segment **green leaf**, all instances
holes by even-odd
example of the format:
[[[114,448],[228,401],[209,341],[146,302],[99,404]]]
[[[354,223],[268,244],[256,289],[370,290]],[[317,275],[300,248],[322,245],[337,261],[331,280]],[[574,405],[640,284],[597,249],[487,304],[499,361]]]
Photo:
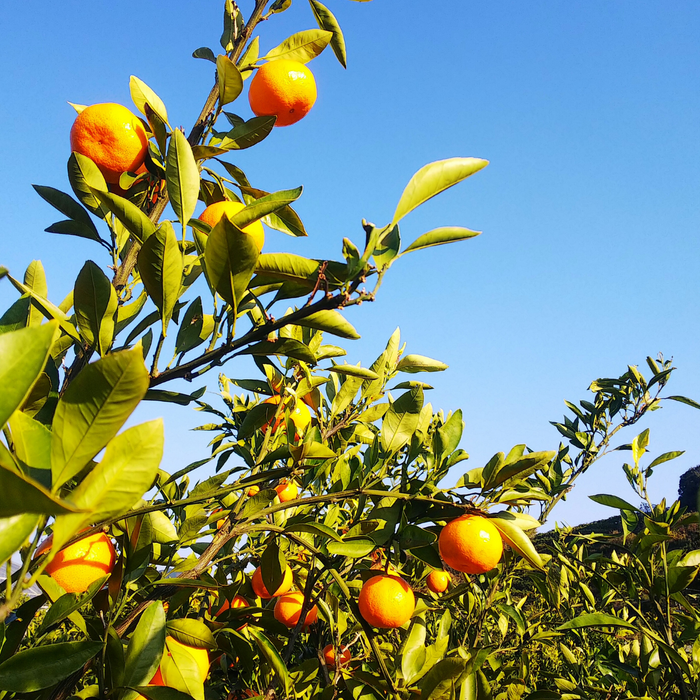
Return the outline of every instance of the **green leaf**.
[[[15,456],[21,463],[37,470],[46,470],[50,475],[50,456],[51,432],[46,426],[29,416],[24,410],[16,411],[9,420],[9,425],[12,435]],[[1,449],[0,451],[0,461],[2,461]]]
[[[99,235],[95,235],[91,228],[81,222],[73,220],[65,220],[54,223],[45,229],[46,232],[54,233],[64,235],[71,235],[95,241],[100,243],[106,245]]]
[[[233,61],[225,55],[220,55],[214,60],[216,61],[219,90],[219,105],[223,106],[236,100],[243,90],[243,79],[239,70]]]
[[[441,660],[427,673],[421,683],[421,698],[427,700],[431,698],[438,698],[442,697],[443,693],[448,692],[454,687],[457,679],[461,676],[465,669],[467,664],[466,660],[455,657],[449,657]]]
[[[410,354],[403,357],[398,364],[396,370],[408,373],[431,372],[445,371],[449,366],[439,361],[419,355],[414,354]]]
[[[408,525],[401,529],[399,535],[399,545],[402,550],[409,550],[429,546],[438,539],[436,534],[415,525]]]
[[[164,337],[181,289],[184,266],[176,235],[170,222],[164,221],[153,234],[145,241],[138,254],[138,266],[144,286],[160,313],[162,324],[162,330]]]
[[[276,648],[265,635],[254,627],[248,626],[248,634],[252,636],[260,651],[274,671],[285,690],[285,693],[289,694],[291,687],[291,681],[285,664]]]
[[[172,132],[168,147],[165,165],[167,189],[171,205],[182,226],[186,226],[193,215],[198,201],[200,186],[200,176],[199,169],[188,140],[180,130],[176,129]]]
[[[263,223],[272,228],[280,231],[288,235],[299,237],[308,235],[301,220],[295,211],[291,206],[286,205],[262,218]],[[247,185],[247,179],[244,183],[239,182],[239,187],[242,193],[250,198],[258,200],[269,195],[266,191],[251,187]],[[219,161],[233,177],[237,177],[234,174],[236,166],[223,161]],[[239,174],[238,179],[241,179]]]
[[[225,215],[214,227],[209,235],[204,256],[207,271],[211,283],[222,298],[235,310],[243,296],[253,275],[259,254],[259,250],[251,237],[231,222]]]
[[[116,325],[115,326],[115,336],[130,325],[133,320],[135,320],[143,308],[148,298],[148,294],[145,288],[135,300],[128,304],[123,305],[118,308]]]
[[[545,451],[541,452],[533,452],[513,461],[506,460],[490,473],[484,472],[485,479],[483,486],[484,490],[492,489],[511,480],[520,480],[526,478],[549,463],[556,455],[556,451]]]
[[[312,29],[298,32],[291,36],[279,45],[270,51],[262,58],[266,61],[284,59],[297,61],[303,63],[307,63],[320,54],[332,40],[334,36],[332,32],[321,29]]]
[[[0,518],[0,564],[4,564],[12,555],[22,547],[36,527],[40,516],[38,514],[24,513],[24,514],[13,516],[6,518]]]
[[[675,395],[666,397],[666,399],[675,401],[680,402],[700,410],[700,403],[697,402],[689,398],[682,396]]]
[[[35,293],[43,297],[48,297],[48,287],[45,272],[42,264],[40,260],[35,260],[30,263],[25,272],[24,279],[24,284]],[[33,305],[30,305],[27,326],[36,326],[41,325],[43,318],[42,312]]]
[[[91,159],[81,153],[73,152],[68,160],[68,177],[73,191],[83,205],[93,213],[103,219],[107,216],[108,211],[93,194],[92,188],[107,192],[107,184],[101,172]],[[94,239],[94,233],[89,237]]]
[[[528,561],[534,567],[543,571],[544,563],[531,540],[520,527],[513,522],[509,517],[510,513],[496,513],[489,521],[498,529],[506,544],[507,544],[522,557]]]
[[[124,677],[124,685],[132,687],[144,685],[150,682],[159,667],[165,644],[165,631],[166,617],[162,602],[158,601],[150,604],[141,615],[137,626],[129,641],[125,656]],[[138,694],[132,692],[128,692],[122,695],[122,700],[134,700]]]
[[[167,624],[167,634],[183,644],[187,646],[212,650],[217,648],[217,644],[212,633],[206,625],[199,620],[190,618],[170,620]]]
[[[4,426],[14,411],[22,405],[41,374],[56,336],[58,328],[54,321],[41,326],[22,329],[0,335],[0,395],[0,427]]]
[[[164,440],[164,431],[162,419],[157,419],[128,429],[108,442],[102,459],[71,493],[71,500],[76,507],[87,512],[58,517],[54,526],[54,547],[59,548],[74,535],[92,522],[100,522],[116,516],[131,509],[153,485],[162,459]]]
[[[431,163],[423,167],[411,178],[400,199],[392,220],[392,224],[396,224],[399,220],[423,203],[482,169],[488,165],[488,161],[476,158],[452,158]]]
[[[312,328],[344,338],[349,339],[359,339],[360,335],[352,325],[337,310],[322,310],[297,321],[297,325]]]
[[[152,89],[137,77],[132,75],[130,78],[129,86],[132,100],[139,111],[148,118],[148,114],[146,109],[147,104],[163,123],[168,124],[168,117],[166,108],[163,102]]]
[[[317,261],[292,254],[281,253],[277,254],[262,253],[258,258],[255,271],[256,275],[261,276],[266,280],[279,280],[297,282],[308,282],[312,287],[321,264]]]
[[[289,525],[285,528],[285,532],[304,532],[309,533],[339,542],[342,541],[341,537],[331,528],[320,523],[297,523],[295,524]],[[275,589],[267,589],[270,590],[277,590]]]
[[[374,540],[368,537],[356,537],[339,542],[335,541],[327,543],[327,549],[330,554],[359,559],[364,557],[373,551],[376,545]]]
[[[685,451],[672,451],[663,454],[656,458],[651,462],[647,468],[650,469],[661,464],[671,460],[675,459],[685,453]]]
[[[308,346],[301,342],[290,338],[279,338],[273,341],[263,341],[247,348],[239,354],[251,354],[256,356],[279,355],[303,361],[311,365],[316,365],[316,359],[313,353]]]
[[[68,618],[91,600],[105,584],[108,578],[106,575],[93,582],[83,594],[71,593],[67,593],[58,598],[49,608],[36,633],[39,637],[50,628],[55,625]]]
[[[265,139],[271,132],[276,120],[276,116],[261,116],[259,117],[254,117],[242,124],[229,131],[219,145],[220,149],[231,150],[242,150],[253,146]]]
[[[214,329],[214,320],[212,315],[204,314],[202,304],[201,297],[197,297],[190,305],[185,312],[178,331],[175,350],[176,354],[188,352],[203,343],[212,333]]]
[[[601,494],[588,496],[590,499],[597,503],[614,508],[636,512],[641,512],[638,508],[630,504],[623,499],[613,495]]]
[[[203,682],[197,661],[193,655],[180,645],[173,644],[166,635],[166,648],[168,653],[163,655],[161,662],[161,671],[165,685],[189,694],[196,700],[204,700],[204,691]]]
[[[13,470],[7,465],[0,463],[0,492],[2,496],[0,503],[0,518],[6,518],[24,513],[34,513],[48,515],[60,515],[68,513],[75,513],[79,507],[54,496],[39,483]],[[0,453],[0,462],[3,457]]]
[[[100,356],[104,356],[109,350],[112,344],[115,333],[115,319],[118,307],[118,300],[116,292],[109,280],[99,267],[93,261],[87,261],[84,265],[76,280],[74,291],[74,301],[76,320],[79,328],[88,345],[96,349]]]
[[[566,622],[555,629],[560,630],[564,630],[585,628],[594,627],[621,627],[634,630],[638,630],[638,625],[614,616],[602,613],[594,613],[590,614],[584,614]]]
[[[330,41],[331,47],[341,65],[346,69],[347,63],[346,47],[344,37],[338,21],[329,9],[317,0],[309,0],[313,13],[320,28],[326,31],[330,31],[333,35]]]
[[[461,227],[439,227],[428,232],[420,236],[402,252],[405,253],[427,248],[470,239],[481,234],[481,231],[475,231]]]
[[[76,201],[69,195],[51,187],[36,185],[32,185],[36,192],[46,201],[67,217],[78,222],[93,232],[93,239],[100,240],[99,235],[95,226],[87,211]]]
[[[345,363],[341,365],[333,363],[329,371],[333,372],[337,374],[369,380],[374,380],[379,379],[379,376],[372,370],[355,365]]]
[[[0,665],[0,690],[23,693],[33,692],[51,687],[82,668],[84,664],[102,650],[102,642],[80,641],[48,644],[20,651]]]
[[[141,347],[137,346],[130,350],[113,353],[84,368],[75,378],[57,404],[54,418],[51,450],[53,485],[54,491],[77,474],[95,457],[116,434],[144,396],[148,387],[149,377],[143,359]]]
[[[412,621],[409,633],[407,637],[401,653],[401,670],[407,687],[411,686],[420,676],[426,660],[426,624],[423,616],[415,616]]]
[[[405,393],[391,405],[383,419],[380,437],[382,448],[388,452],[396,452],[408,443],[418,426],[420,415],[424,401],[423,388],[417,387]]]
[[[249,224],[286,207],[292,202],[296,201],[302,195],[303,187],[300,186],[294,189],[278,191],[256,199],[234,215],[231,220],[235,225],[242,229]]]
[[[285,557],[275,540],[271,538],[263,553],[261,559],[261,576],[266,589],[271,592],[277,591],[283,581],[286,570],[287,564]]]
[[[109,209],[131,234],[141,243],[148,239],[155,231],[155,225],[141,209],[127,199],[111,193],[92,188],[92,192],[102,205]]]
[[[192,56],[195,58],[207,60],[212,62],[216,64],[216,57],[211,49],[207,47],[200,47],[193,52]]]

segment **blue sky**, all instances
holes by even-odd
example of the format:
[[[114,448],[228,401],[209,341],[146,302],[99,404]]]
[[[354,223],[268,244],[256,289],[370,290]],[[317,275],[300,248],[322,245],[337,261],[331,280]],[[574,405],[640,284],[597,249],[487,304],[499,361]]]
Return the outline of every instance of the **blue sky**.
[[[298,125],[276,130],[267,141],[236,159],[255,185],[267,190],[306,186],[297,208],[311,236],[303,241],[269,231],[266,248],[314,257],[338,257],[343,236],[362,242],[361,218],[387,223],[409,177],[426,162],[453,156],[479,156],[492,161],[486,170],[422,207],[403,221],[402,236],[407,241],[438,225],[461,225],[485,231],[478,239],[403,258],[389,273],[376,303],[348,313],[363,338],[347,345],[349,361],[370,364],[397,325],[410,351],[435,357],[451,365],[446,374],[430,376],[429,401],[446,411],[463,408],[466,424],[462,447],[472,455],[468,467],[482,466],[493,453],[524,441],[534,449],[555,449],[559,437],[548,421],[561,419],[565,399],[579,401],[593,378],[616,375],[662,350],[679,368],[670,390],[700,400],[699,285],[700,94],[698,90],[700,7],[695,0],[625,2],[532,0],[416,2],[327,0],[346,34],[349,70],[343,71],[329,50],[311,63],[320,94],[313,111]],[[213,81],[213,65],[190,58],[194,48],[207,45],[217,51],[222,3],[218,0],[97,3],[65,1],[4,4],[0,8],[2,79],[0,150],[2,154],[3,228],[0,261],[18,276],[34,257],[43,259],[53,300],[65,297],[86,257],[107,263],[95,244],[42,232],[57,217],[29,186],[34,183],[69,189],[65,173],[73,111],[66,101],[87,104],[112,101],[130,105],[128,82],[131,73],[148,83],[166,102],[172,123],[189,129]],[[700,412],[671,402],[642,426],[651,428],[653,454],[684,448],[686,455],[658,469],[651,491],[655,499],[675,496],[679,474],[700,462]],[[587,493],[614,492],[631,499],[617,455],[589,473],[553,517],[572,524],[613,513],[587,500]],[[172,471],[202,456],[207,436],[185,431],[204,420],[192,410],[151,404],[139,410],[139,419],[164,414],[168,420],[165,468]],[[290,10],[261,26],[262,48],[270,49],[294,31],[316,26],[307,3],[297,0]],[[0,283],[0,309],[14,298],[9,285]],[[250,374],[247,366],[226,366],[230,376]],[[242,116],[251,116],[245,98],[233,105]]]

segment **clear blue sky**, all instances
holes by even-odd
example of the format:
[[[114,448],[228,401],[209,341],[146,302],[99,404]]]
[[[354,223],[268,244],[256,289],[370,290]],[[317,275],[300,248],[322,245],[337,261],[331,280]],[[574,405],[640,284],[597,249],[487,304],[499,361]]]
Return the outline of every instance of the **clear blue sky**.
[[[241,154],[237,161],[257,187],[270,190],[306,185],[298,209],[311,235],[302,241],[269,231],[266,249],[338,258],[343,235],[362,242],[361,217],[381,224],[389,220],[406,181],[424,163],[453,155],[489,158],[489,168],[410,215],[401,228],[406,241],[438,225],[462,225],[484,231],[476,240],[407,257],[391,270],[377,302],[349,313],[364,339],[347,345],[349,361],[370,364],[397,325],[410,351],[433,356],[451,365],[447,373],[430,376],[432,404],[447,411],[462,407],[467,422],[462,445],[472,456],[468,467],[482,466],[493,453],[524,441],[534,449],[555,449],[559,435],[547,422],[561,419],[565,400],[585,399],[588,383],[599,376],[614,376],[662,350],[679,368],[671,390],[700,400],[699,264],[700,118],[700,6],[696,0],[457,2],[327,0],[343,27],[348,45],[348,71],[343,71],[329,50],[312,63],[320,99],[308,117],[295,126],[277,129],[263,145]],[[0,143],[3,226],[0,261],[19,276],[34,257],[43,259],[53,300],[65,297],[86,257],[106,263],[99,246],[42,232],[58,217],[30,188],[32,182],[69,190],[64,166],[69,153],[68,133],[75,114],[66,101],[88,104],[111,101],[129,104],[128,79],[133,73],[154,88],[167,104],[172,123],[189,129],[213,81],[213,65],[189,56],[204,44],[217,51],[222,2],[43,2],[0,5],[2,87]],[[653,453],[685,448],[685,456],[657,470],[652,497],[674,497],[679,474],[700,462],[700,412],[671,402],[649,419]],[[608,491],[633,499],[615,457],[588,475],[554,517],[572,524],[613,513],[585,496]],[[173,471],[203,455],[207,436],[185,431],[204,420],[190,409],[148,404],[138,416],[167,415],[166,469]],[[268,50],[294,31],[316,26],[307,3],[297,0],[291,9],[262,26],[262,47]],[[14,298],[9,285],[0,283],[0,309]],[[245,98],[234,105],[241,116],[251,116]],[[232,377],[250,372],[231,363],[225,369]]]

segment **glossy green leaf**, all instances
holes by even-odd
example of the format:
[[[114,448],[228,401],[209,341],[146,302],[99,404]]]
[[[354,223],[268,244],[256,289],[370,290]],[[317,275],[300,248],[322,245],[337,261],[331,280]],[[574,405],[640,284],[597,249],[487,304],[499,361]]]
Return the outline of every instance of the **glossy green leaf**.
[[[36,294],[44,298],[48,298],[48,287],[44,268],[40,260],[33,260],[28,266],[25,272],[24,279],[24,284]],[[33,304],[29,307],[27,326],[40,326],[44,319],[42,312]]]
[[[103,192],[98,189],[92,188],[92,192],[105,208],[112,212],[115,216],[132,235],[141,243],[148,239],[155,231],[155,224],[135,204],[124,198],[108,192]]]
[[[41,374],[57,334],[57,323],[51,322],[38,327],[22,329],[0,335],[0,385],[3,389],[0,393],[0,428],[4,425],[15,410],[21,406]]]
[[[465,670],[467,663],[464,659],[457,657],[450,657],[441,660],[431,668],[421,682],[421,698],[428,700],[431,698],[441,698],[443,693],[448,692],[453,688],[457,680]]]
[[[556,628],[558,630],[564,630],[585,628],[594,627],[621,627],[637,631],[638,625],[611,615],[602,613],[591,613],[582,615],[566,622]]]
[[[285,532],[304,532],[313,534],[324,538],[325,539],[330,539],[338,542],[342,541],[341,537],[331,528],[321,523],[308,523],[297,523],[289,525],[285,528]]]
[[[146,110],[146,103],[154,113],[166,124],[168,124],[168,117],[166,108],[163,102],[152,89],[137,77],[132,75],[130,78],[129,86],[132,100],[139,111],[148,118],[148,114]]]
[[[312,29],[310,30],[304,30],[294,34],[266,54],[262,59],[267,61],[283,59],[297,61],[303,63],[307,63],[318,55],[326,48],[334,36],[332,32],[321,29]]]
[[[200,47],[193,52],[192,56],[195,58],[207,60],[211,62],[216,64],[216,57],[212,50],[207,47]]]
[[[210,337],[214,329],[214,320],[212,315],[203,313],[201,297],[197,297],[190,305],[187,309],[181,321],[177,336],[175,352],[180,353],[188,352],[203,343],[206,339]]]
[[[488,165],[488,161],[476,158],[452,158],[431,163],[423,167],[411,178],[400,199],[392,220],[392,224],[396,224],[399,220],[423,203],[482,169]]]
[[[207,625],[199,620],[190,618],[183,618],[168,621],[166,626],[167,634],[183,644],[187,646],[212,650],[217,648],[216,640]]]
[[[250,203],[243,209],[231,217],[231,221],[237,226],[242,229],[249,224],[286,207],[292,202],[296,201],[302,194],[303,188],[302,186],[293,189],[277,191],[259,198]]]
[[[408,525],[401,529],[399,535],[399,543],[402,550],[409,550],[429,546],[437,540],[436,534],[430,531],[415,525]]]
[[[171,205],[181,224],[185,227],[194,214],[198,199],[200,188],[200,179],[199,168],[194,157],[190,143],[180,130],[176,129],[172,132],[168,147],[165,165],[167,189]]]
[[[397,366],[397,370],[408,373],[429,372],[445,371],[449,366],[439,361],[419,355],[414,354],[410,354],[401,358]]]
[[[22,547],[37,525],[40,515],[31,513],[24,513],[22,514],[13,516],[6,518],[0,518],[0,565],[4,564],[12,555]]]
[[[153,234],[145,241],[138,254],[138,265],[142,280],[147,291],[160,313],[162,324],[162,334],[166,335],[169,322],[171,318],[181,290],[184,266],[176,235],[170,222],[164,221]]]
[[[664,397],[668,400],[676,401],[695,408],[700,410],[700,403],[693,400],[683,396],[676,395],[672,396]]]
[[[322,310],[297,321],[297,325],[312,328],[344,338],[349,339],[359,339],[360,335],[352,325],[345,318],[341,313],[335,310]]]
[[[71,493],[71,500],[76,507],[87,512],[57,518],[54,527],[54,544],[59,547],[87,525],[114,517],[132,508],[153,485],[162,459],[164,440],[164,431],[162,419],[157,419],[128,429],[108,442],[102,459]]]
[[[39,483],[13,470],[3,463],[0,454],[0,492],[2,496],[0,503],[0,518],[6,518],[24,513],[34,513],[48,515],[60,515],[68,513],[73,513],[80,508],[54,496]]]
[[[115,332],[115,319],[118,307],[118,300],[116,292],[109,280],[99,267],[93,261],[86,261],[76,280],[74,291],[74,304],[77,323],[81,333],[90,347],[95,348],[100,356],[104,356],[111,347]]]
[[[264,550],[261,558],[260,567],[262,579],[266,589],[271,592],[277,591],[283,581],[287,565],[286,558],[275,540],[271,539]]]
[[[236,309],[245,292],[252,277],[259,254],[259,250],[250,236],[242,231],[225,216],[214,227],[209,235],[204,256],[207,271],[210,281],[218,293],[232,308]]]
[[[470,239],[481,234],[481,231],[475,231],[461,227],[441,227],[432,230],[420,236],[402,252],[405,253],[446,244]]]
[[[589,496],[590,499],[597,503],[618,509],[636,512],[640,512],[638,508],[630,504],[623,499],[613,495],[603,494],[598,494]]]
[[[295,237],[306,236],[308,235],[301,220],[295,210],[291,206],[287,205],[265,216],[261,220],[269,227]],[[239,186],[242,193],[257,200],[270,194],[266,191],[251,187],[246,184],[239,182]],[[230,174],[235,167],[230,164],[220,161],[226,168]]]
[[[149,380],[140,345],[130,350],[113,353],[84,368],[75,378],[57,404],[54,418],[51,450],[52,458],[53,488],[57,489],[83,469],[86,464],[97,455],[116,434],[144,396],[148,387]]]
[[[498,529],[505,542],[516,552],[534,567],[541,570],[544,569],[544,564],[532,541],[522,529],[505,514],[497,513],[490,518],[490,522]]]
[[[71,220],[64,220],[52,224],[44,230],[47,232],[65,235],[70,235],[95,241],[100,243],[106,245],[99,235],[96,235],[90,227],[79,221]]]
[[[409,442],[417,427],[424,401],[424,394],[419,386],[405,393],[394,402],[393,402],[383,418],[380,436],[382,448],[389,452],[396,452]]]
[[[67,593],[58,598],[49,608],[46,613],[36,634],[40,636],[50,628],[68,618],[91,600],[105,584],[108,578],[106,575],[91,583],[87,590],[83,594],[73,593]]]
[[[426,658],[426,624],[423,616],[417,616],[413,618],[410,629],[401,653],[401,669],[406,685],[409,686],[420,677]]]
[[[21,651],[0,665],[0,690],[24,693],[33,692],[51,687],[83,667],[86,662],[102,650],[102,642],[79,641],[48,644]]]
[[[326,31],[330,31],[333,35],[330,41],[331,47],[341,65],[345,68],[347,67],[347,60],[346,47],[344,37],[338,21],[329,9],[317,0],[309,0],[314,15],[320,28]]]
[[[231,150],[240,150],[252,147],[266,138],[271,132],[276,120],[276,116],[261,116],[252,118],[228,132],[224,138],[218,146],[226,151]]]
[[[35,470],[46,470],[50,475],[50,456],[51,432],[45,425],[34,419],[23,410],[15,411],[8,422],[12,435],[12,441],[16,458],[22,463]],[[0,449],[0,463],[2,460],[2,454]]]
[[[135,630],[131,636],[125,655],[124,676],[124,685],[130,687],[144,685],[150,682],[158,668],[164,651],[166,633],[165,631],[166,617],[162,602],[158,601],[150,604],[141,615]],[[132,700],[138,695],[132,692],[128,692],[122,695],[122,700]]]
[[[204,687],[197,661],[194,656],[180,645],[173,644],[166,636],[166,649],[168,653],[163,655],[160,668],[163,678],[164,684],[182,692],[191,695],[194,700],[204,700]]]
[[[115,336],[130,325],[138,316],[148,299],[148,292],[144,289],[136,299],[119,307],[117,313],[117,318],[115,326]]]
[[[327,549],[330,554],[359,559],[364,557],[373,551],[376,545],[375,541],[368,537],[356,537],[339,542],[335,541],[327,543]]]
[[[91,188],[107,192],[107,184],[101,172],[91,159],[81,153],[73,152],[68,160],[68,177],[73,191],[83,205],[93,213],[101,218],[105,218],[109,212],[94,195]]]
[[[233,61],[225,55],[219,55],[216,59],[217,73],[219,92],[219,104],[223,106],[236,100],[243,90],[243,79],[239,70]]]
[[[369,369],[361,367],[358,365],[352,365],[345,363],[343,364],[332,364],[330,371],[347,376],[360,378],[367,380],[375,380],[379,378],[375,372]]]
[[[285,664],[276,648],[262,632],[255,628],[249,626],[248,631],[256,643],[260,651],[274,671],[286,692],[289,693],[291,688],[291,681]]]
[[[36,192],[45,200],[70,219],[75,220],[89,229],[92,230],[94,239],[99,241],[99,235],[91,218],[87,211],[76,201],[69,195],[54,188],[45,186],[32,185]]]
[[[310,282],[312,287],[320,266],[318,261],[291,254],[282,253],[274,254],[263,253],[259,257],[256,264],[256,275],[268,280],[270,279],[297,282]]]
[[[650,469],[668,461],[675,459],[685,453],[685,451],[672,451],[663,454],[656,458],[648,465],[647,469]]]
[[[487,473],[486,468],[484,471],[484,489],[492,489],[511,480],[525,479],[536,471],[543,469],[556,455],[555,451],[532,452],[514,461],[508,461],[508,458],[496,469]]]

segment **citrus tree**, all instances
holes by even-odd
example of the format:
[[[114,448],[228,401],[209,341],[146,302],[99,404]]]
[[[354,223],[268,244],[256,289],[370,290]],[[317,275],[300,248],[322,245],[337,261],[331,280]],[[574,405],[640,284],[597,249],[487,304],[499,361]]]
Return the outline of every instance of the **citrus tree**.
[[[538,547],[531,536],[578,477],[610,449],[617,433],[659,406],[672,366],[649,361],[654,376],[648,383],[634,367],[619,380],[597,380],[593,397],[556,426],[569,443],[547,452],[518,445],[465,474],[452,489],[442,480],[469,456],[459,446],[464,425],[460,411],[446,416],[424,401],[429,385],[413,376],[447,369],[440,361],[407,351],[396,330],[379,357],[365,367],[338,361],[346,352],[329,338],[357,338],[342,309],[374,299],[389,268],[405,254],[477,235],[461,227],[434,228],[404,247],[398,222],[420,204],[481,170],[487,161],[462,157],[428,164],[411,178],[388,225],[363,224],[362,245],[343,239],[339,260],[319,260],[266,251],[264,225],[297,237],[307,233],[292,206],[302,188],[269,193],[234,164],[235,153],[274,135],[274,127],[292,125],[312,109],[317,89],[309,63],[328,46],[345,66],[344,36],[331,11],[317,0],[309,0],[319,28],[302,30],[263,54],[257,26],[289,8],[290,1],[257,0],[246,14],[226,0],[220,55],[202,47],[193,55],[216,64],[215,84],[189,135],[171,127],[167,108],[151,88],[132,76],[131,93],[136,111],[110,103],[76,107],[68,169],[73,195],[42,185],[35,190],[65,217],[46,230],[93,240],[102,258],[84,264],[67,299],[51,302],[40,261],[33,261],[21,278],[0,267],[0,274],[19,296],[0,319],[0,559],[8,573],[0,610],[0,693],[8,697],[181,700],[226,697],[483,698],[665,697],[696,692],[699,667],[684,647],[697,631],[690,587],[700,563],[696,553],[669,553],[666,538],[685,521],[682,508],[657,506],[633,527],[638,510],[613,495],[598,499],[622,510],[625,534],[639,546],[624,558],[587,553],[588,543],[567,535]],[[199,428],[212,433],[211,453],[171,474],[160,469],[164,429],[158,420],[122,429],[142,400],[167,401],[197,408],[210,421]],[[193,380],[242,355],[253,357],[257,377],[219,377],[220,403],[205,403],[203,389],[187,394],[163,386],[176,379]],[[635,464],[625,468],[643,498],[651,471],[667,454],[643,470],[639,462],[647,443],[643,433],[631,445]],[[256,117],[245,120],[232,111],[245,94]],[[644,607],[653,594],[662,601],[650,611]],[[633,636],[641,645],[633,667]],[[620,583],[621,566],[634,570]]]

